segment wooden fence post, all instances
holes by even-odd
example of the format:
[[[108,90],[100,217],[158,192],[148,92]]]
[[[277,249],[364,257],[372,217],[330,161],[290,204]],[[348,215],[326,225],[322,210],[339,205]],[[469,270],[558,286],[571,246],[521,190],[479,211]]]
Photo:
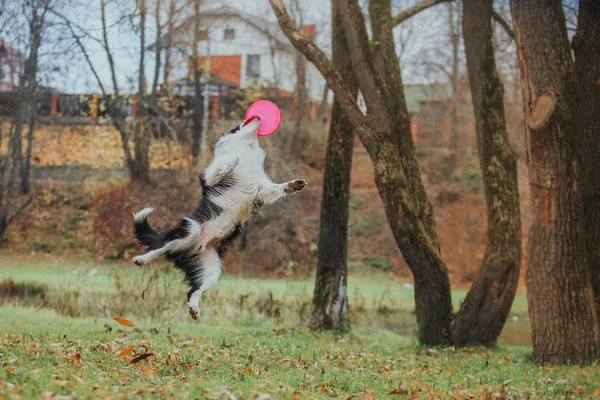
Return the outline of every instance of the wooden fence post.
[[[54,93],[51,94],[50,111],[50,117],[52,118],[56,118],[58,115],[58,96]]]
[[[214,96],[212,99],[211,118],[213,121],[218,119],[219,117],[219,112],[220,96]]]
[[[92,120],[97,120],[99,115],[98,108],[99,108],[98,103],[98,94],[94,92],[91,96],[91,116]]]

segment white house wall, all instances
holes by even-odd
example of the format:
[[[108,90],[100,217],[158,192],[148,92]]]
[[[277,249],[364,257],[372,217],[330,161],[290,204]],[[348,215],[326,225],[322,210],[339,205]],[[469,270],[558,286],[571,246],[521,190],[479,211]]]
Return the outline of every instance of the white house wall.
[[[199,53],[202,57],[207,55],[209,46],[211,55],[229,56],[234,55],[241,55],[241,78],[240,87],[246,88],[255,82],[246,75],[247,55],[260,55],[260,83],[273,85],[289,92],[294,92],[296,84],[296,63],[294,50],[290,48],[288,51],[277,49],[273,58],[269,37],[259,30],[241,18],[237,17],[221,17],[212,21],[210,25],[203,23],[203,28],[208,29],[209,40],[200,42]],[[324,81],[319,72],[310,63],[307,72],[307,84],[310,96],[314,99],[321,99]],[[235,29],[235,39],[224,39],[224,33],[226,29]]]

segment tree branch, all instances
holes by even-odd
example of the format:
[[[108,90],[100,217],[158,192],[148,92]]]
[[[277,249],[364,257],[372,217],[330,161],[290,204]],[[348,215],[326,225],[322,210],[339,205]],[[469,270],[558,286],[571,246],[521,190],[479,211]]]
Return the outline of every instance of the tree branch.
[[[370,44],[367,30],[364,15],[357,0],[343,0],[335,2],[340,9],[340,14],[345,34],[347,44],[355,73],[369,113],[382,116],[386,110],[386,105],[384,99],[388,99],[388,89],[385,82],[381,76],[380,72],[375,64],[377,61]],[[374,41],[378,37],[374,36]]]
[[[513,40],[515,40],[515,33],[511,26],[510,25],[507,20],[504,19],[502,15],[499,14],[496,10],[492,9],[492,19],[496,22],[502,26],[508,36]]]
[[[115,66],[111,51],[109,45],[107,28],[105,6],[105,0],[100,0],[101,10],[102,33],[103,35],[103,46],[105,50],[110,67],[114,93],[117,98],[119,95],[119,90],[116,75]]]
[[[446,2],[453,1],[451,0],[423,0],[417,3],[410,7],[398,13],[393,19],[393,25],[396,26],[402,23],[418,13],[427,9],[435,5]]]
[[[16,218],[28,207],[31,202],[32,202],[33,198],[34,197],[30,196],[27,201],[22,204],[13,215],[9,218],[8,219],[6,223],[6,226],[10,225],[14,220]]]
[[[355,129],[365,131],[365,136],[370,136],[370,129],[364,129],[368,127],[366,118],[359,108],[351,91],[345,83],[338,71],[320,48],[307,38],[300,34],[283,3],[282,0],[269,0],[281,28],[294,47],[304,55],[307,59],[313,63],[326,80],[328,85],[337,97],[343,107]]]
[[[69,29],[73,38],[80,49],[98,84],[104,96],[106,96],[106,92],[101,80],[90,58],[89,54],[81,41],[81,38],[76,34],[71,22],[68,18],[57,12],[53,10],[52,12],[57,16],[63,20]]]

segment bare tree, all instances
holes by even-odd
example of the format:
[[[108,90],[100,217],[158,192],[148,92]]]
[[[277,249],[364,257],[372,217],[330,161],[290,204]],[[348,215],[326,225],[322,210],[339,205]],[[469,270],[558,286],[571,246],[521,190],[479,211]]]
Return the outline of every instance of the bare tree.
[[[175,27],[175,17],[177,13],[177,6],[178,0],[169,0],[169,5],[168,9],[166,25],[167,29],[165,37],[165,42],[163,46],[162,42],[161,37],[157,35],[157,42],[161,40],[161,50],[164,50],[163,84],[168,87],[171,69],[171,61],[173,46],[173,34]],[[160,54],[157,49],[158,54]]]
[[[317,268],[312,309],[309,326],[314,329],[326,329],[345,330],[350,327],[348,298],[347,297],[347,249],[348,209],[350,194],[350,182],[354,136],[354,129],[335,95],[327,145],[321,209]],[[332,0],[332,63],[347,83],[354,96],[358,95],[358,86],[349,55],[348,45],[341,25],[340,0]]]
[[[269,0],[282,29],[288,38],[319,70],[336,96],[374,163],[376,185],[381,196],[389,223],[397,243],[414,276],[415,286],[415,302],[420,341],[428,346],[451,342],[452,309],[447,268],[440,254],[432,207],[424,188],[412,138],[403,90],[400,67],[395,51],[392,29],[394,20],[404,20],[400,16],[392,17],[390,3],[386,0],[369,0],[372,37],[370,41],[361,7],[356,0],[339,2],[342,25],[347,42],[354,72],[367,107],[367,115],[363,114],[357,105],[351,89],[339,72],[316,45],[303,36],[297,29],[280,0]],[[481,268],[482,281],[492,285],[497,279],[499,288],[506,276],[492,273],[490,269]],[[498,314],[484,316],[502,323],[502,307],[494,308]],[[485,301],[495,302],[493,290],[482,293]],[[472,340],[494,344],[496,338],[478,338]],[[497,184],[498,175],[490,174],[489,178],[491,187]],[[492,156],[485,168],[489,168],[496,158]],[[517,187],[516,176],[511,184]],[[513,179],[508,173],[503,179]],[[482,157],[483,162],[489,158]]]
[[[149,154],[150,130],[145,128],[145,122],[144,118],[146,105],[145,98],[146,87],[144,69],[144,62],[146,49],[145,40],[146,19],[147,9],[145,0],[138,2],[140,22],[140,54],[138,73],[138,109],[140,113],[133,123],[126,120],[125,103],[117,78],[117,69],[109,36],[109,22],[107,18],[106,8],[108,3],[106,0],[99,0],[101,23],[101,38],[94,37],[90,28],[79,26],[64,15],[56,13],[68,27],[75,42],[76,47],[80,50],[98,85],[106,102],[109,115],[113,124],[120,134],[126,164],[132,180],[144,183],[149,183]],[[103,83],[83,39],[88,39],[100,45],[107,59],[112,87],[112,95],[108,91],[107,86]],[[120,18],[116,24],[128,19],[133,20],[135,15],[135,11]],[[132,152],[130,145],[132,133],[134,147]]]
[[[22,42],[29,52],[20,71],[14,111],[7,137],[7,154],[0,156],[0,239],[3,238],[8,227],[15,218],[30,204],[32,197],[25,198],[18,196],[17,183],[17,178],[20,178],[20,192],[26,194],[30,192],[30,170],[33,141],[33,133],[36,117],[36,98],[38,94],[39,68],[40,51],[48,26],[48,16],[49,6],[48,2],[35,0],[7,5],[5,1],[0,2],[0,35],[5,31],[24,32],[21,38],[27,38]],[[23,130],[27,124],[27,146],[23,155]],[[5,138],[3,130],[0,126],[0,149]]]
[[[13,168],[18,168],[21,180],[21,190],[24,194],[30,191],[30,173],[31,155],[33,140],[33,132],[35,124],[36,110],[34,95],[37,87],[39,52],[42,41],[42,36],[50,3],[42,0],[36,0],[23,3],[22,7],[27,24],[29,36],[28,48],[29,53],[19,80],[19,85],[11,138],[11,155]],[[28,123],[27,146],[24,158],[22,152],[22,133],[25,123]]]
[[[308,108],[309,104],[308,91],[306,83],[307,73],[307,61],[304,55],[300,52],[296,51],[295,59],[296,65],[296,103],[295,126],[293,134],[290,139],[290,153],[293,157],[298,158],[299,154],[298,144],[302,125],[308,116]],[[298,25],[303,29],[304,25],[303,11],[301,8],[299,0],[292,0],[292,16]],[[305,32],[308,39],[314,41],[315,39],[311,32]]]
[[[439,7],[437,20],[444,27],[440,29],[439,40],[432,40],[432,46],[420,52],[423,58],[421,62],[424,67],[422,73],[434,81],[442,80],[449,83],[451,91],[449,99],[449,114],[450,128],[449,147],[450,153],[442,173],[447,179],[451,178],[458,164],[460,155],[459,146],[460,146],[458,110],[462,86],[462,81],[461,77],[464,66],[462,35],[462,1],[454,0],[444,4],[444,7]]]
[[[452,342],[457,345],[476,343],[492,346],[500,334],[511,308],[517,288],[521,258],[521,222],[519,198],[517,183],[517,156],[511,146],[505,122],[503,85],[496,69],[492,39],[492,22],[493,0],[463,0],[462,26],[476,125],[478,151],[486,198],[488,225],[486,250],[480,273],[476,278],[466,298],[452,321]]]
[[[194,0],[194,31],[192,43],[192,64],[194,69],[193,74],[195,101],[192,132],[192,153],[194,160],[197,160],[200,152],[200,142],[202,130],[203,114],[203,99],[201,81],[201,71],[199,65],[199,57],[198,48],[200,40],[201,28],[200,0]],[[208,68],[208,56],[207,54],[205,68]],[[208,80],[204,85],[209,85]],[[210,40],[207,36],[206,41]]]
[[[581,143],[597,143],[597,136],[588,141],[595,130],[594,117],[588,120],[589,112],[585,103],[598,99],[593,87],[598,66],[586,64],[593,59],[598,60],[598,44],[588,44],[586,38],[575,46],[579,55],[573,63],[563,8],[560,0],[548,0],[541,7],[539,2],[528,0],[512,0],[511,6],[523,82],[523,97],[532,209],[532,223],[530,231],[526,282],[528,287],[528,297],[535,359],[540,362],[563,363],[589,363],[598,356],[600,335],[591,282],[585,234],[585,191],[594,186],[586,184],[581,155]],[[590,26],[599,23],[596,2],[581,1],[581,9],[584,13],[579,32],[593,34],[597,29]],[[593,171],[593,179],[597,179],[597,171]]]
[[[447,342],[451,312],[450,287],[446,267],[439,255],[439,246],[432,209],[423,185],[410,130],[410,123],[404,97],[398,60],[396,56],[392,30],[392,18],[389,2],[372,0],[369,5],[374,47],[370,45],[363,14],[356,0],[340,3],[340,14],[352,63],[361,92],[367,105],[368,116],[360,111],[351,89],[323,52],[312,42],[299,33],[281,0],[269,0],[281,27],[294,46],[306,56],[319,70],[336,96],[374,163],[375,169],[375,182],[383,201],[388,220],[396,241],[415,277],[415,298],[420,340],[426,344],[433,345]]]
[[[155,9],[155,23],[156,35],[155,48],[154,75],[150,92],[154,98],[157,91],[159,78],[160,74],[161,65],[162,47],[162,32],[163,26],[161,22],[161,7],[162,3],[161,0],[156,0]]]
[[[136,122],[134,128],[134,160],[131,178],[146,183],[150,183],[149,168],[149,157],[150,133],[146,123],[145,117],[147,113],[147,106],[145,96],[146,91],[145,64],[146,42],[145,44],[146,34],[146,17],[147,13],[146,0],[138,0],[140,22],[139,26],[140,34],[140,48],[138,74],[138,84],[137,103]]]

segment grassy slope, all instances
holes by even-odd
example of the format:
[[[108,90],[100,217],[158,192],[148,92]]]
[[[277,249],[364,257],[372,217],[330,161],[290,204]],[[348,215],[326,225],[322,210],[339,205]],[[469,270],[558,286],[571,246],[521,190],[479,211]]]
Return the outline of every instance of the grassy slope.
[[[83,398],[185,397],[192,398],[255,398],[267,393],[276,398],[308,398],[349,397],[380,398],[396,388],[406,397],[461,398],[516,394],[546,397],[589,396],[600,387],[600,370],[596,367],[538,367],[530,361],[530,348],[501,345],[496,351],[473,348],[463,350],[445,349],[428,350],[417,346],[414,337],[397,335],[383,328],[357,326],[350,335],[314,334],[296,325],[291,304],[310,297],[312,286],[309,281],[288,282],[227,277],[218,285],[218,293],[203,299],[203,321],[193,323],[181,305],[184,291],[176,280],[170,282],[168,275],[155,279],[144,301],[159,311],[151,312],[132,299],[120,299],[126,281],[137,299],[151,274],[143,270],[121,266],[99,266],[88,263],[66,263],[59,260],[31,261],[0,254],[0,280],[9,277],[18,282],[45,283],[49,300],[73,292],[69,299],[89,310],[91,316],[69,317],[53,309],[11,304],[0,306],[0,396],[34,398],[55,394]],[[380,307],[382,297],[389,297],[386,307],[412,308],[411,291],[381,276],[352,276],[351,301],[363,308]],[[122,327],[112,320],[114,307],[121,302],[132,312],[118,316],[130,318],[136,325],[132,328]],[[144,352],[145,345],[154,355],[136,364],[129,364],[134,353],[119,359],[117,354],[131,345],[138,352]],[[263,306],[261,294],[270,289],[283,316],[270,315],[268,306]],[[233,307],[240,295],[248,295],[248,306]],[[166,284],[173,297],[163,295],[157,288]],[[102,313],[89,305],[87,301],[103,303]],[[517,309],[525,304],[521,297],[515,305]],[[166,306],[162,301],[172,301],[176,305]],[[123,282],[116,283],[115,272]]]

